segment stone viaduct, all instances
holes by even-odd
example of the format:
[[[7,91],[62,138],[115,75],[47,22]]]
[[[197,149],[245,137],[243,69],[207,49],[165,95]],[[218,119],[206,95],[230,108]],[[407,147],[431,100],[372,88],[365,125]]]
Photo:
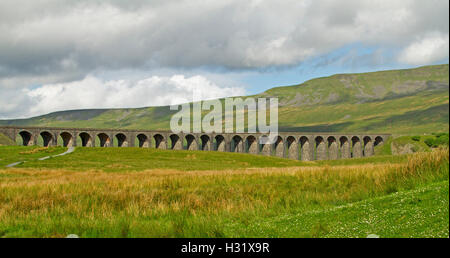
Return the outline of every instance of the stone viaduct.
[[[72,128],[3,126],[1,126],[0,132],[15,141],[18,136],[24,146],[36,145],[40,136],[43,146],[51,146],[60,145],[68,147],[72,146],[93,147],[136,147],[181,150],[223,151],[256,154],[283,157],[293,159],[299,159],[304,161],[317,160],[355,158],[374,155],[374,147],[386,141],[390,134],[357,133],[318,133],[279,132],[276,144],[259,144],[259,138],[265,135],[260,133],[180,133],[176,134],[169,131],[132,130],[110,129]]]

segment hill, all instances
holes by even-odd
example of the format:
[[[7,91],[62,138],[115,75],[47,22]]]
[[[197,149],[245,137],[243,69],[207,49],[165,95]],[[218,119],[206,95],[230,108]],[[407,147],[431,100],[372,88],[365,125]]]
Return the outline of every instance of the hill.
[[[9,145],[16,145],[16,143],[9,138],[4,135],[5,134],[0,133],[0,146]]]
[[[411,69],[383,71],[357,74],[339,74],[310,80],[304,83],[297,85],[273,88],[252,97],[278,97],[280,106],[279,111],[279,125],[281,131],[332,131],[336,132],[351,131],[384,132],[400,134],[413,134],[435,132],[449,132],[449,64],[441,65],[427,66]],[[73,127],[148,129],[169,129],[170,116],[176,111],[171,111],[167,106],[159,107],[62,111],[27,119],[7,120],[0,120],[0,125],[54,126]]]

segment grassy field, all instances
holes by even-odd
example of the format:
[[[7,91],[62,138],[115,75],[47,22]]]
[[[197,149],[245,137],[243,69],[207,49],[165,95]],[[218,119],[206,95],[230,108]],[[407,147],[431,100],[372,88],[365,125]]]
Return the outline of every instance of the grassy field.
[[[0,167],[3,167],[7,165],[15,162],[24,161],[28,162],[30,161],[34,161],[40,158],[48,156],[53,155],[59,154],[67,150],[67,148],[59,147],[43,148],[45,147],[33,146],[29,147],[25,146],[0,146]]]
[[[380,197],[370,198],[362,201],[336,206],[330,208],[316,209],[296,214],[288,214],[263,220],[255,221],[245,227],[238,223],[229,225],[225,230],[232,235],[248,237],[257,236],[282,237],[355,237],[363,238],[374,233],[382,237],[418,237],[422,238],[439,237],[448,238],[449,221],[449,181],[445,181],[418,187],[414,190],[402,191]]]
[[[69,234],[76,234],[82,237],[365,237],[369,234],[377,234],[383,237],[449,237],[449,175],[448,148],[442,148],[431,151],[399,156],[377,156],[369,158],[335,161],[303,162],[241,154],[211,152],[204,156],[202,152],[146,150],[135,148],[78,148],[72,154],[41,161],[29,161],[15,168],[0,169],[0,237],[63,237]],[[22,158],[20,152],[33,152],[27,155],[44,155],[34,147],[0,147],[0,157],[11,156]],[[58,152],[66,148],[49,148]]]
[[[103,148],[99,147],[87,148],[78,147],[74,153],[63,157],[51,158],[44,161],[37,160],[41,157],[55,155],[63,152],[68,149],[61,146],[45,148],[37,146],[28,147],[20,146],[4,146],[0,148],[0,167],[18,161],[28,161],[16,167],[25,168],[64,169],[77,171],[81,169],[79,168],[100,170],[106,172],[114,172],[141,171],[149,169],[170,169],[183,171],[196,170],[218,170],[275,167],[342,165],[385,164],[396,164],[406,162],[408,155],[380,155],[364,158],[359,158],[335,160],[310,161],[304,162],[283,158],[262,156],[237,153],[231,153],[196,151],[170,150],[162,150],[150,148]]]
[[[71,170],[92,169],[110,172],[137,171],[142,171],[148,169],[173,169],[185,171],[188,170],[217,170],[247,168],[260,167],[277,167],[300,166],[302,162],[274,157],[265,157],[257,155],[252,155],[233,153],[228,153],[197,151],[185,151],[161,150],[146,148],[107,148],[95,147],[93,148],[77,148],[75,152],[70,155],[55,158],[51,158],[44,161],[32,160],[17,167],[52,169],[67,169]],[[17,148],[15,145],[2,148],[13,151]],[[51,150],[67,149],[60,147],[48,148]]]

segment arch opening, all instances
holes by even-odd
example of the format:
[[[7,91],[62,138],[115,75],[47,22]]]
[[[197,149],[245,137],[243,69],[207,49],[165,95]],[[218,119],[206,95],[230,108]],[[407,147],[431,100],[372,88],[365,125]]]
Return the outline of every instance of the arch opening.
[[[176,150],[181,150],[183,149],[182,142],[180,138],[177,134],[173,134],[169,137],[171,141],[171,149]]]
[[[136,137],[138,141],[138,146],[141,148],[149,148],[150,146],[150,142],[148,137],[146,136],[148,135],[142,134],[138,134]]]
[[[377,146],[383,144],[383,138],[379,136],[375,137],[374,147],[375,146]]]
[[[198,146],[195,136],[191,135],[193,134],[189,134],[185,136],[185,137],[187,144],[186,149],[189,150],[198,150]]]
[[[85,132],[83,132],[79,134],[79,138],[81,139],[81,146],[84,147],[92,147],[93,145],[92,141],[92,137],[87,133]]]
[[[43,141],[43,145],[44,147],[48,147],[52,145],[53,140],[53,136],[50,132],[46,131],[44,131],[40,133],[40,137],[41,136]]]
[[[73,138],[72,134],[71,134],[67,132],[62,132],[60,135],[61,138],[63,142],[63,147],[72,147],[73,145]]]
[[[244,145],[242,137],[238,135],[234,135],[231,142],[231,150],[232,152],[243,153],[244,151]]]
[[[268,139],[268,136],[266,135],[264,135],[259,138],[258,144],[260,148],[259,150],[261,154],[265,156],[269,156],[271,155],[272,147],[273,145],[269,143],[262,143],[261,140],[265,138]]]
[[[284,142],[282,137],[281,136],[277,136],[277,138],[274,144],[274,152],[275,156],[280,157],[284,157]]]
[[[252,154],[257,154],[258,152],[258,144],[255,136],[251,135],[246,137],[246,152]]]
[[[224,152],[225,150],[225,140],[224,136],[220,135],[218,135],[214,137],[215,145],[214,143],[215,147],[214,149],[215,151]]]
[[[99,140],[99,146],[102,147],[110,147],[111,145],[111,141],[109,136],[105,133],[99,133],[97,136],[97,137]]]
[[[349,141],[347,137],[343,136],[339,138],[340,144],[340,148],[341,158],[344,159],[351,158],[351,151]]]
[[[361,142],[359,138],[360,137],[354,136],[351,138],[352,144],[352,157],[355,158],[359,158],[363,156],[363,152]]]
[[[367,136],[366,135],[363,139],[364,145],[363,155],[367,157],[375,155],[374,154],[374,145],[372,140],[371,137]]]
[[[115,135],[116,141],[117,139],[117,147],[128,147],[128,143],[126,135],[122,133],[119,133]]]
[[[153,137],[155,141],[155,148],[158,149],[166,149],[166,144],[164,138],[161,134],[155,134]]]
[[[335,137],[331,136],[327,138],[328,146],[328,157],[330,160],[334,160],[338,159],[339,154],[339,150],[337,142]]]
[[[298,144],[296,141],[295,137],[291,136],[289,136],[286,141],[287,143],[288,154],[287,155],[289,159],[293,159],[298,160],[299,153],[298,150]]]
[[[34,145],[34,141],[33,136],[30,132],[24,130],[19,132],[18,136],[20,136],[21,141],[21,145],[25,146],[29,146]],[[19,141],[20,143],[20,140]]]
[[[311,146],[309,140],[306,136],[301,136],[299,142],[300,142],[301,152],[301,157],[300,157],[302,161],[311,161],[312,159],[311,150]]]
[[[326,160],[327,158],[327,147],[323,138],[324,137],[319,136],[315,138],[316,146],[316,159],[319,160]]]
[[[210,137],[207,135],[203,135],[200,137],[201,143],[201,150],[205,151],[209,151],[210,149]]]

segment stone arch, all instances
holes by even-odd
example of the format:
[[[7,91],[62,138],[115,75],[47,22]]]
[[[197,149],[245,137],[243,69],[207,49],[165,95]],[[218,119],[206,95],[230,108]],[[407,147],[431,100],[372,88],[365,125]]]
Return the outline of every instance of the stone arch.
[[[252,135],[250,135],[246,137],[246,141],[245,141],[247,152],[251,154],[257,154],[258,152],[258,143],[256,137]]]
[[[73,145],[73,137],[71,133],[67,132],[64,132],[60,133],[61,138],[63,141],[63,147],[72,147]]]
[[[362,157],[362,147],[361,142],[359,138],[360,137],[354,136],[351,138],[352,144],[352,156],[353,158],[357,158]]]
[[[179,135],[175,134],[171,134],[169,137],[171,141],[171,149],[176,150],[181,150],[183,149],[182,140]]]
[[[187,142],[187,150],[198,150],[198,146],[196,137],[193,135],[191,134],[189,134],[185,136],[185,138]]]
[[[287,143],[287,156],[289,159],[293,159],[298,160],[298,144],[294,136],[288,136],[286,141]]]
[[[117,146],[120,147],[128,147],[128,141],[127,136],[123,133],[117,133],[115,136],[115,137],[117,141]]]
[[[231,142],[232,144],[231,148],[232,152],[244,153],[243,152],[245,151],[244,144],[242,137],[238,135],[236,135],[232,137],[232,141]]]
[[[155,141],[155,148],[158,149],[166,149],[166,143],[164,138],[165,137],[160,134],[155,134],[153,137]]]
[[[351,154],[350,145],[348,138],[346,136],[342,136],[339,138],[340,144],[341,158],[344,159],[351,158]]]
[[[334,160],[338,159],[339,154],[339,150],[337,142],[335,137],[331,136],[330,135],[327,139],[328,143],[328,157],[330,160]]]
[[[91,135],[86,132],[82,132],[78,134],[81,139],[81,146],[84,147],[92,147],[93,145],[93,141]]]
[[[284,157],[284,142],[282,137],[281,136],[277,136],[277,139],[276,139],[274,148],[275,152],[275,156],[280,157]]]
[[[374,147],[379,145],[383,144],[383,138],[380,136],[376,136],[378,137],[375,137]]]
[[[18,133],[18,136],[20,136],[22,140],[22,145],[25,146],[30,146],[34,145],[34,139],[33,134],[26,130],[23,130]]]
[[[214,141],[215,139],[215,150],[218,151],[222,152],[227,151],[224,149],[226,149],[225,145],[226,145],[224,136],[220,135],[216,135],[218,136],[215,136]]]
[[[262,135],[264,136],[260,136],[259,139],[258,143],[260,147],[260,153],[265,156],[271,156],[272,148],[272,144],[268,143],[262,143],[263,139],[265,139],[269,140],[268,136],[266,135]]]
[[[299,140],[301,148],[301,160],[304,161],[311,161],[312,159],[311,150],[311,146],[308,137],[304,136],[301,136]]]
[[[142,133],[141,133],[136,136],[138,140],[138,146],[142,148],[148,148],[150,147],[150,143],[149,138],[148,136]]]
[[[366,135],[363,139],[364,143],[364,149],[363,153],[365,157],[373,156],[374,154],[374,145],[372,140],[371,137],[367,136]]]
[[[111,147],[111,140],[109,136],[105,133],[100,133],[96,136],[99,138],[100,147]]]
[[[326,160],[327,158],[327,147],[323,138],[324,137],[318,136],[315,138],[316,146],[316,159],[319,160]]]
[[[43,142],[43,146],[46,147],[52,146],[52,145],[54,138],[52,134],[50,132],[46,131],[42,131],[40,134],[41,138],[42,136]]]
[[[210,137],[207,135],[203,135],[200,137],[201,143],[201,150],[208,151],[210,150]]]

